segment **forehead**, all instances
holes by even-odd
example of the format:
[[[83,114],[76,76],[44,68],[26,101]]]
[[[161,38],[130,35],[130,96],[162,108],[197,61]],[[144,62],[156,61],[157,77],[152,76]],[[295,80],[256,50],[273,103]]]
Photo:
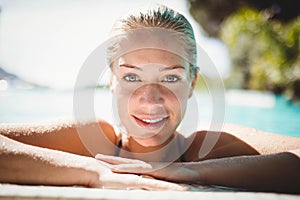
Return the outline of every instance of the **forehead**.
[[[147,51],[153,53],[149,49],[163,50],[169,52],[171,52],[176,55],[180,55],[180,56],[191,63],[193,63],[193,60],[190,54],[187,50],[185,41],[182,35],[176,32],[169,30],[158,28],[150,28],[152,29],[146,28],[147,29],[139,29],[130,31],[123,34],[117,35],[112,38],[108,53],[109,59],[111,63],[115,62],[119,58],[129,54],[133,53],[137,56],[136,52]]]
[[[154,64],[158,64],[167,66],[180,65],[184,67],[185,67],[189,64],[188,63],[185,59],[180,56],[168,51],[159,49],[140,49],[125,54],[120,57],[119,60],[118,64],[129,64],[139,66],[139,65]]]

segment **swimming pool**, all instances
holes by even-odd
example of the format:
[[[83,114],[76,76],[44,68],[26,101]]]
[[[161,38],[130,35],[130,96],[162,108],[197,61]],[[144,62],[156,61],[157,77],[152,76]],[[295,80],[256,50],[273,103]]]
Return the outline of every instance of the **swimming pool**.
[[[271,94],[251,91],[236,91],[231,90],[226,92],[225,111],[225,117],[224,121],[227,123],[234,123],[251,127],[270,132],[291,136],[300,137],[300,105],[294,105],[290,103],[282,96],[276,96]],[[73,95],[72,91],[64,91],[44,89],[32,89],[28,90],[12,90],[0,91],[0,123],[13,122],[33,122],[51,119],[59,117],[65,117],[72,118],[73,114]],[[95,110],[96,116],[104,118],[108,121],[112,121],[111,100],[112,97],[109,91],[101,89],[96,92],[95,99]],[[204,111],[209,103],[209,99],[204,93],[197,98],[206,99],[199,104],[199,109]]]

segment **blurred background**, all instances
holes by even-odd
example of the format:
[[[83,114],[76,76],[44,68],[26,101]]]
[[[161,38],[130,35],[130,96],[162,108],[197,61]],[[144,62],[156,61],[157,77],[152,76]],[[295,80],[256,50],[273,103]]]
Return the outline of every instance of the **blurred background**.
[[[74,84],[79,71],[82,65],[91,52],[109,38],[109,32],[115,20],[131,11],[146,8],[156,3],[164,4],[184,14],[194,27],[197,42],[210,58],[217,69],[224,83],[226,90],[224,122],[240,124],[275,133],[300,137],[300,14],[300,2],[296,0],[229,0],[225,1],[221,0],[112,0],[108,2],[103,0],[0,0],[0,123],[23,122],[36,122],[61,117],[73,117],[72,105]],[[99,117],[112,121],[111,110],[111,95],[108,89],[102,87],[95,95],[95,111]],[[204,81],[200,77],[198,87],[199,109],[203,118],[209,118],[210,110],[205,110],[210,103],[209,94]],[[210,77],[206,80],[213,82],[216,77],[212,77],[203,70],[202,77]],[[103,84],[108,83],[107,79]]]

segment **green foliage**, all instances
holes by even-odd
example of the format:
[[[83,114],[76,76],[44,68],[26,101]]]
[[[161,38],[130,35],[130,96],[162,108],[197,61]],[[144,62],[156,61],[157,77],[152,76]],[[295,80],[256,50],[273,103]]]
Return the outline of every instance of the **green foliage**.
[[[221,38],[228,47],[231,58],[233,70],[232,75],[226,83],[230,87],[261,90],[268,90],[277,93],[285,93],[291,98],[300,98],[300,22],[300,17],[286,25],[275,20],[271,20],[272,13],[267,10],[260,12],[254,9],[248,8],[243,8],[227,18],[221,27]]]

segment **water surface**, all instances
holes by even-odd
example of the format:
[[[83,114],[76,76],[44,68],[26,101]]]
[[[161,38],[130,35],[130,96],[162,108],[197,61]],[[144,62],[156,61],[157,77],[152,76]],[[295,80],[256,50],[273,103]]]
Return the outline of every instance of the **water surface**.
[[[291,104],[283,97],[260,93],[243,92],[226,92],[225,112],[225,117],[224,121],[227,123],[233,123],[253,127],[265,131],[286,135],[300,137],[300,106]],[[35,122],[64,117],[73,118],[73,95],[72,91],[65,91],[42,89],[32,89],[30,90],[9,90],[0,92],[0,122]],[[110,122],[114,122],[114,116],[112,110],[112,96],[109,90],[99,89],[95,94],[94,103],[95,101],[94,109],[96,117],[105,119]],[[209,95],[197,93],[198,109],[199,115],[198,120],[202,122],[209,121],[211,118],[212,107]]]

